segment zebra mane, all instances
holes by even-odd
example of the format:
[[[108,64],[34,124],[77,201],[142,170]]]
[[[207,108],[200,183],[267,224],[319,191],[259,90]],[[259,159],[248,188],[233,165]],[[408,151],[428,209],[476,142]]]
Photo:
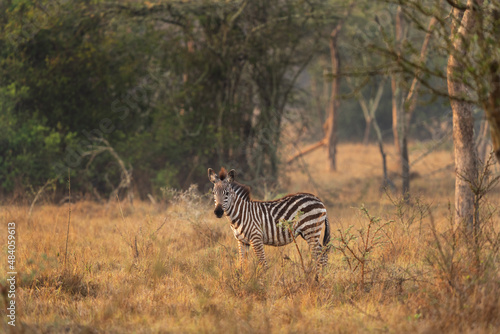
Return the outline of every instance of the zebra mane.
[[[231,184],[233,189],[238,195],[244,199],[249,199],[250,201],[250,196],[251,188],[248,186],[235,181],[234,180]]]
[[[221,181],[225,179],[226,178],[228,173],[227,174],[227,170],[223,167],[221,167],[221,169],[219,173],[219,178]]]

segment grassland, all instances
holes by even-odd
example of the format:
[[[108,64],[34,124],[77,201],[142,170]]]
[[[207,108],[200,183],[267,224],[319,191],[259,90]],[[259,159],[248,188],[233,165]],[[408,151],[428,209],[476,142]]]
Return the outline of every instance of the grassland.
[[[68,205],[39,204],[28,221],[29,206],[8,205],[1,208],[1,222],[15,221],[17,225],[18,319],[17,332],[196,333],[249,333],[384,332],[395,333],[414,332],[429,333],[452,332],[497,333],[500,327],[500,269],[498,230],[500,218],[496,209],[500,196],[496,186],[482,205],[483,233],[475,244],[450,222],[454,188],[453,158],[451,151],[435,151],[412,166],[412,205],[401,204],[396,193],[388,197],[380,188],[382,177],[380,158],[376,147],[346,144],[339,147],[338,172],[329,172],[325,161],[326,151],[314,152],[287,169],[281,180],[281,192],[306,191],[316,193],[327,203],[332,229],[333,250],[319,283],[314,282],[311,274],[302,270],[296,248],[292,245],[279,248],[266,247],[270,269],[265,273],[257,266],[254,254],[242,274],[237,269],[237,244],[225,219],[217,220],[212,212],[211,199],[194,191],[171,193],[171,199],[154,205],[148,202],[97,204],[86,200],[72,204],[67,257],[65,261]],[[421,144],[412,146],[410,158],[414,161],[428,150]],[[389,171],[398,186],[397,165],[393,154],[389,154]],[[310,253],[304,241],[298,241],[301,252],[310,268]],[[1,274],[7,272],[6,257],[2,255]],[[2,245],[6,245],[6,227],[2,224]],[[2,315],[2,329],[11,330]],[[269,190],[268,198],[279,195]]]

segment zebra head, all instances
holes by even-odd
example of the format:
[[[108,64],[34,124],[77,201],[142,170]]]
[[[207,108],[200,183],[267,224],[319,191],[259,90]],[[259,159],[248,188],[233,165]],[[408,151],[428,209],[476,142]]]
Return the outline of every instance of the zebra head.
[[[228,211],[232,203],[234,192],[231,185],[234,179],[235,175],[234,168],[228,172],[222,167],[218,175],[213,169],[209,168],[208,171],[208,177],[210,181],[214,184],[213,190],[215,205],[214,214],[219,218],[223,217],[224,212]]]

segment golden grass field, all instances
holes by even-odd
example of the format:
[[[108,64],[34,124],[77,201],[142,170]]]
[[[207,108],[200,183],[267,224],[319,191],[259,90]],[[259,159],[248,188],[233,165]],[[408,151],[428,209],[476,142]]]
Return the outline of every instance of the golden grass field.
[[[28,206],[3,206],[0,212],[1,222],[15,221],[17,225],[17,325],[14,332],[39,333],[123,333],[331,333],[381,332],[396,333],[431,333],[454,332],[497,333],[500,328],[500,260],[498,254],[499,213],[494,210],[500,199],[498,186],[492,190],[482,208],[484,231],[477,247],[468,242],[461,232],[449,222],[455,183],[452,151],[435,151],[412,166],[412,205],[399,204],[395,193],[392,202],[380,188],[382,176],[381,161],[377,147],[343,143],[338,150],[338,172],[329,172],[325,162],[326,151],[321,149],[287,167],[282,179],[280,193],[301,191],[317,193],[327,204],[334,247],[319,282],[315,282],[312,273],[303,272],[295,245],[278,248],[265,247],[270,269],[265,273],[258,267],[253,253],[243,273],[238,272],[237,244],[225,218],[219,220],[213,215],[212,199],[193,190],[174,194],[174,199],[154,205],[148,202],[97,204],[86,200],[72,204],[67,258],[65,263],[66,234],[68,221],[68,205],[37,204],[28,223]],[[388,147],[389,171],[398,188],[397,166],[392,147]],[[410,159],[415,160],[427,150],[425,143],[410,146]],[[310,252],[301,239],[298,243],[307,266],[311,267]],[[7,272],[6,247],[2,246],[1,273]],[[3,312],[1,330],[12,331]],[[2,223],[1,242],[6,246],[6,226]],[[360,209],[363,204],[373,218],[372,223]],[[362,274],[360,259],[365,266]],[[347,245],[359,259],[349,252]]]

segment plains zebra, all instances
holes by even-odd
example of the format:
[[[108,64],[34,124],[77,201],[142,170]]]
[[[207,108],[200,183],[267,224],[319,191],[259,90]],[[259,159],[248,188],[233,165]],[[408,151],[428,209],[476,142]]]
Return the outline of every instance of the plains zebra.
[[[303,213],[293,227],[296,236],[300,235],[309,245],[319,269],[327,263],[327,251],[322,249],[330,242],[330,229],[325,206],[316,196],[306,193],[291,194],[277,200],[267,201],[252,200],[250,196],[250,188],[235,181],[235,173],[234,169],[228,172],[222,167],[218,175],[209,167],[208,172],[209,180],[214,183],[213,192],[215,204],[215,214],[219,219],[225,214],[229,220],[235,237],[238,241],[240,261],[242,267],[250,244],[254,250],[261,264],[267,267],[263,245],[282,246],[289,244],[293,240],[289,230],[278,225],[281,220],[291,220],[297,215],[299,211]],[[320,236],[324,223],[325,231],[323,239],[323,245],[320,244]]]

